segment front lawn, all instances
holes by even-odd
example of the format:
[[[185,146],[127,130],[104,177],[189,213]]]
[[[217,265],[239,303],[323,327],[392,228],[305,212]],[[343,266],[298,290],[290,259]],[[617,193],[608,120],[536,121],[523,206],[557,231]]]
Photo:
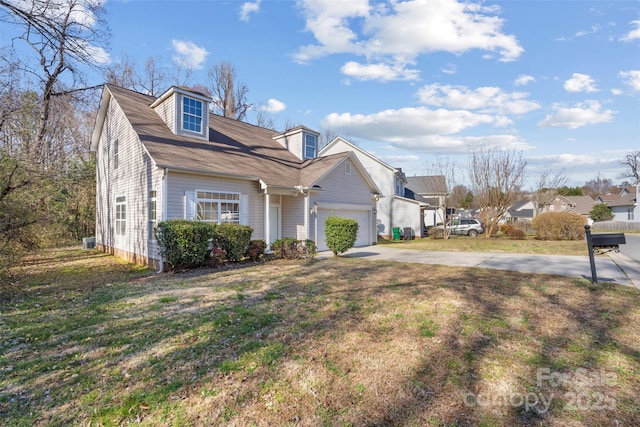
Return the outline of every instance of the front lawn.
[[[121,425],[346,426],[516,426],[640,425],[640,291],[610,283],[595,287],[586,280],[500,271],[379,262],[339,257],[305,262],[277,261],[222,270],[199,270],[186,273],[159,275],[99,253],[72,248],[44,252],[27,260],[0,288],[0,424],[11,426]]]

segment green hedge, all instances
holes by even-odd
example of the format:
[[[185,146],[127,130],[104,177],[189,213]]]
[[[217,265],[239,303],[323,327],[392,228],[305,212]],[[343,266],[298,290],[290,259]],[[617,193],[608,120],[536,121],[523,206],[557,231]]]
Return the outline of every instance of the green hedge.
[[[251,239],[252,227],[226,223],[220,225],[188,220],[167,220],[159,223],[154,232],[160,249],[160,254],[171,269],[200,267],[207,265],[219,265],[225,262],[236,262],[241,260],[247,252]]]
[[[210,253],[209,240],[212,235],[213,228],[210,224],[201,222],[184,220],[169,220],[159,222],[155,230],[155,234],[160,250],[160,254],[171,269],[184,268],[190,268],[202,266],[207,263]]]
[[[329,216],[325,221],[325,231],[326,243],[329,249],[333,252],[335,256],[346,251],[354,246],[356,241],[359,225],[356,219],[333,216]]]
[[[569,212],[547,212],[537,215],[532,222],[532,226],[536,233],[536,238],[542,240],[579,240],[584,238],[585,233],[584,226],[587,220],[581,215]]]

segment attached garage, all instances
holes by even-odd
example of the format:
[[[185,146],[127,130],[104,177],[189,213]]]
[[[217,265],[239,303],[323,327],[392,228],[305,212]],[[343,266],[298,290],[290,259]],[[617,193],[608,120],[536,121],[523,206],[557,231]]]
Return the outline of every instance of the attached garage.
[[[327,248],[324,228],[325,220],[330,216],[336,216],[355,219],[359,225],[358,233],[355,245],[357,247],[370,246],[374,241],[372,238],[372,211],[369,209],[355,209],[348,207],[343,209],[337,208],[325,208],[319,207],[317,218],[317,245],[319,251],[329,250]]]

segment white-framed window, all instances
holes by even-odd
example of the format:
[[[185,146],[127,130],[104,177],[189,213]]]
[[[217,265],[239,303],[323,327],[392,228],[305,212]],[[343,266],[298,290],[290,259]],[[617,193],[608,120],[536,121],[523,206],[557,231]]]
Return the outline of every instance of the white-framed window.
[[[627,214],[628,220],[634,220],[634,209],[632,208],[628,208],[627,210]]]
[[[154,230],[157,225],[157,214],[156,191],[149,191],[148,207],[149,229],[149,240],[155,240]]]
[[[317,141],[317,136],[312,134],[304,133],[304,157],[307,159],[314,158],[316,157]]]
[[[113,164],[113,169],[118,169],[119,163],[119,141],[117,138],[113,143],[113,158],[112,156]]]
[[[204,222],[219,223],[240,223],[240,193],[232,193],[205,191],[196,191],[196,219]]]
[[[202,132],[203,110],[203,102],[196,99],[183,96],[182,101],[182,129],[194,132],[200,133]]]
[[[115,234],[123,237],[126,233],[126,196],[120,196],[116,198],[116,206],[115,229]]]
[[[351,162],[345,162],[345,174],[350,175],[351,175],[351,170],[352,166]]]

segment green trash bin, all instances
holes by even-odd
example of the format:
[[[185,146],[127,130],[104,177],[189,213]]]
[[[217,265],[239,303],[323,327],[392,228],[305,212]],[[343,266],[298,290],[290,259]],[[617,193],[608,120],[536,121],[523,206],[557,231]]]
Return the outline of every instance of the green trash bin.
[[[401,230],[399,227],[395,227],[392,229],[393,235],[393,240],[400,240],[401,238]]]

